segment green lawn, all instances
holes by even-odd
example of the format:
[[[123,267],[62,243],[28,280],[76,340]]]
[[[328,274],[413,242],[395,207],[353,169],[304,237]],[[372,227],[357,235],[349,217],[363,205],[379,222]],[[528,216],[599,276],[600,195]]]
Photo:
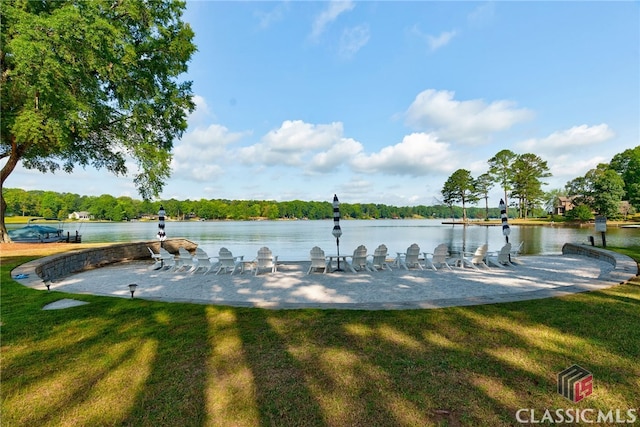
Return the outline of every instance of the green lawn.
[[[640,397],[640,280],[603,291],[550,299],[472,307],[405,311],[265,310],[155,302],[30,290],[10,277],[11,269],[31,258],[3,257],[1,268],[1,364],[2,426],[102,426],[106,425],[147,426],[255,426],[259,425],[304,426],[464,425],[473,426],[514,425],[517,409],[573,408],[616,409],[638,408]],[[556,374],[575,363],[594,373],[594,394],[575,404],[556,392]],[[91,304],[64,310],[41,311],[42,306],[64,297],[84,300]],[[640,247],[624,250],[629,255],[640,261]]]

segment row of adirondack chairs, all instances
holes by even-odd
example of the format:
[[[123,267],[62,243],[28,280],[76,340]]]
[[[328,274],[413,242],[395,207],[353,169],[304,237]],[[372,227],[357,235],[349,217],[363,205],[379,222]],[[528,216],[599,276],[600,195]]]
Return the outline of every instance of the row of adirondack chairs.
[[[221,248],[217,257],[210,257],[205,251],[199,248],[195,249],[195,254],[192,254],[183,247],[180,247],[176,255],[172,254],[165,249],[161,247],[158,253],[153,252],[152,248],[148,248],[152,258],[156,261],[154,269],[158,270],[162,269],[177,272],[195,273],[201,271],[205,274],[215,268],[217,274],[230,272],[232,275],[236,272],[243,272],[245,265],[244,256],[235,256],[226,248]],[[262,246],[259,250],[256,258],[249,263],[254,274],[257,275],[260,271],[267,270],[273,272],[277,272],[277,265],[278,257],[273,255],[270,249]],[[212,263],[213,258],[218,259]]]
[[[464,252],[457,254],[451,254],[447,245],[443,244],[436,246],[433,252],[421,252],[420,247],[415,243],[407,248],[406,252],[398,252],[392,264],[399,268],[408,270],[413,268],[422,270],[426,268],[436,271],[442,267],[450,270],[454,267],[467,267],[478,270],[480,267],[489,268],[489,264],[499,267],[510,266],[522,247],[522,242],[515,253],[510,243],[506,243],[499,252],[489,253],[487,244],[482,245],[473,252]],[[347,267],[352,271],[370,271],[391,270],[388,260],[388,254],[387,247],[383,244],[376,248],[373,255],[368,255],[366,247],[362,244],[356,248]],[[311,263],[307,274],[317,270],[328,271],[331,267],[327,261],[323,250],[316,246],[310,250]]]
[[[277,271],[278,257],[267,247],[260,248],[256,258],[247,264],[242,256],[235,256],[226,248],[221,248],[217,257],[212,257],[198,247],[193,255],[181,246],[176,256],[161,247],[158,254],[149,248],[150,255],[156,262],[153,268],[192,273],[202,271],[204,275],[216,268],[216,274],[243,272],[246,264],[250,265],[254,276],[265,270],[273,273]],[[511,266],[522,247],[522,242],[514,252],[510,243],[506,243],[497,253],[489,253],[487,244],[482,245],[472,253],[463,252],[458,254],[451,254],[446,244],[437,245],[433,252],[421,252],[420,247],[415,243],[409,246],[405,252],[398,252],[392,264],[398,268],[409,269],[431,269],[435,271],[444,268],[451,270],[453,266],[477,269],[481,267],[487,268],[491,265],[499,267]],[[373,254],[368,254],[366,246],[360,245],[355,249],[346,267],[353,272],[391,270],[388,248],[382,243],[375,250]],[[316,245],[310,252],[311,264],[306,274],[319,270],[326,273],[332,268],[323,250]],[[212,258],[218,261],[212,262]]]

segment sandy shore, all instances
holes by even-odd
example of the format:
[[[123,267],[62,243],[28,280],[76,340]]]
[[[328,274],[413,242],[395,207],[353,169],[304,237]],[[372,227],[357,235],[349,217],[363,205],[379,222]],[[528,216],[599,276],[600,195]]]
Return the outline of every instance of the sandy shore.
[[[616,284],[607,278],[613,269],[612,264],[583,257],[561,255],[555,256],[522,256],[519,266],[474,270],[467,268],[455,268],[451,270],[402,270],[394,267],[393,271],[316,273],[307,274],[309,262],[281,262],[276,273],[262,273],[256,276],[248,272],[241,274],[208,274],[154,270],[152,261],[134,261],[86,271],[50,283],[51,290],[77,294],[90,294],[126,298],[130,298],[129,283],[137,283],[135,297],[160,301],[274,308],[405,309],[471,305],[542,298],[598,289]],[[43,283],[34,285],[40,289],[46,289]]]

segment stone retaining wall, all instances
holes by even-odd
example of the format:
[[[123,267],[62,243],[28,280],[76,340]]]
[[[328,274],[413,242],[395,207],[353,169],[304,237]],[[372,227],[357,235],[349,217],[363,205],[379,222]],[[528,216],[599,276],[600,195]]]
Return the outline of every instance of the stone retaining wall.
[[[610,251],[593,246],[582,244],[566,243],[563,245],[562,252],[564,254],[571,254],[583,256],[593,258],[607,262],[611,264],[615,267],[617,262],[616,260],[615,253]]]
[[[582,244],[567,243],[563,245],[562,252],[564,254],[583,256],[600,260],[611,264],[615,267],[609,274],[611,279],[619,283],[623,283],[629,280],[629,275],[638,275],[638,264],[631,258],[625,255],[598,247]]]
[[[121,243],[100,247],[78,250],[54,255],[38,260],[38,264],[35,268],[35,273],[44,281],[54,280],[83,270],[102,267],[106,265],[118,262],[140,259],[151,259],[148,247],[159,253],[160,244],[157,240],[144,242]],[[169,239],[163,243],[163,247],[171,253],[177,253],[180,246],[193,253],[198,245],[186,239]]]

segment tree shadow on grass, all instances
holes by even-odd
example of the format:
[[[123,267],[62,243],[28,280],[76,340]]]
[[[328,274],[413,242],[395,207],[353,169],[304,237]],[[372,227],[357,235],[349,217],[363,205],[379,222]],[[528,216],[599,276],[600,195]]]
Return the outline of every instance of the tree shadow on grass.
[[[43,311],[39,308],[51,300],[75,296],[59,293],[45,293],[29,290],[25,307],[16,309],[2,320],[10,324],[8,334],[3,334],[3,425],[175,425],[178,419],[181,425],[203,426],[207,412],[204,401],[206,376],[203,370],[209,356],[207,345],[207,324],[203,306],[182,306],[151,303],[139,300],[127,300],[89,296],[79,297],[91,304],[68,309]],[[31,325],[18,324],[21,319],[28,319]]]
[[[556,393],[556,373],[577,362],[595,373],[598,398],[585,404],[605,406],[619,397],[638,402],[637,382],[640,335],[640,313],[636,299],[623,296],[625,287],[614,290],[536,301],[432,310],[388,311],[288,310],[245,309],[82,296],[92,304],[67,310],[43,312],[38,309],[53,298],[51,294],[28,290],[19,293],[23,306],[14,306],[9,316],[3,313],[3,350],[3,419],[16,425],[60,425],[71,421],[87,425],[375,425],[512,425],[517,408],[566,407],[571,403]]]
[[[277,331],[272,323],[271,313],[260,309],[251,309],[237,311],[237,326],[242,343],[242,347],[246,362],[251,369],[255,388],[255,398],[261,425],[284,425],[288,426],[301,425],[326,425],[323,412],[317,401],[314,393],[309,387],[303,366],[304,362],[293,357],[295,350],[288,346],[292,344],[287,338]]]
[[[620,351],[620,339],[630,334],[638,342],[640,315],[635,304],[622,305],[608,296],[596,295],[582,299],[578,296],[529,302],[434,310],[360,312],[328,310],[265,311],[257,310],[243,311],[238,320],[244,351],[254,376],[262,422],[293,425],[434,425],[442,423],[450,425],[509,425],[515,424],[515,412],[521,408],[567,407],[572,404],[556,392],[557,373],[576,362],[592,370],[600,381],[600,400],[586,403],[606,409],[616,402],[617,391],[631,402],[637,394],[634,388],[634,362],[640,355],[636,344]],[[598,322],[608,318],[630,321],[618,334],[612,334]],[[298,395],[303,403],[300,411],[291,410],[289,399]],[[591,313],[592,318],[585,322],[584,313]]]

